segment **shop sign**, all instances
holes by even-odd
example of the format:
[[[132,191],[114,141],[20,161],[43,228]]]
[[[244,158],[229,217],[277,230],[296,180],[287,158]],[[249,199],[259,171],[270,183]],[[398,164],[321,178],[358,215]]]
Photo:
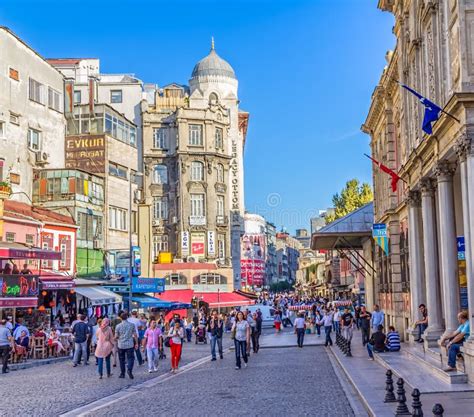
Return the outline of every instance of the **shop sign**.
[[[137,277],[141,275],[141,262],[140,247],[136,246],[132,246],[131,250],[132,256],[132,276]]]
[[[90,135],[88,136],[69,136],[66,138],[65,155],[65,167],[68,168],[82,169],[92,173],[105,173],[105,135]]]
[[[458,260],[465,260],[465,240],[464,236],[458,236],[457,239],[457,248]]]
[[[212,257],[213,256],[215,256],[215,232],[213,231],[208,231],[208,255]]]
[[[165,291],[165,278],[154,278],[132,277],[132,293],[161,293]]]
[[[41,281],[41,285],[42,289],[47,290],[71,289],[75,287],[75,285],[72,280],[56,280],[54,281]]]
[[[189,240],[190,240],[188,231],[182,231],[181,234],[181,253],[183,257],[188,256],[189,254],[190,243]]]
[[[387,256],[389,255],[388,240],[387,229],[387,225],[382,223],[377,223],[379,224],[373,224],[373,237],[378,246],[380,246]]]
[[[36,307],[38,306],[38,298],[28,297],[15,297],[13,298],[0,298],[0,307],[3,308],[8,308],[19,307],[23,308]]]
[[[191,255],[195,256],[199,256],[203,257],[205,254],[205,234],[203,233],[192,233],[191,236]]]
[[[39,283],[39,275],[0,275],[0,297],[37,297],[39,293],[38,283]]]

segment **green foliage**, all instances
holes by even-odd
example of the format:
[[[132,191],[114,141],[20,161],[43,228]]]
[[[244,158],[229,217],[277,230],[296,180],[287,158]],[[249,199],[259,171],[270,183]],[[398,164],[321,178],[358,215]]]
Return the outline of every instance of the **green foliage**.
[[[335,209],[334,214],[326,216],[326,224],[330,223],[348,214],[373,200],[373,192],[371,187],[369,184],[365,183],[360,184],[359,180],[355,179],[350,179],[340,193],[334,194],[332,201]]]

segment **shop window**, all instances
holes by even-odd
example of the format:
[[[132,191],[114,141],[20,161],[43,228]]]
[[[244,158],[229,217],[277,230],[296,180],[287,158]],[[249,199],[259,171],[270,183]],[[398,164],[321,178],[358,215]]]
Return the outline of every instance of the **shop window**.
[[[12,232],[6,232],[5,234],[5,238],[6,242],[12,243],[15,242],[16,234]]]
[[[169,286],[178,285],[186,285],[187,283],[187,277],[181,274],[171,274],[166,276],[165,277],[165,285],[171,285]]]
[[[35,244],[35,235],[33,234],[26,234],[25,238],[25,242],[26,244],[34,246]]]

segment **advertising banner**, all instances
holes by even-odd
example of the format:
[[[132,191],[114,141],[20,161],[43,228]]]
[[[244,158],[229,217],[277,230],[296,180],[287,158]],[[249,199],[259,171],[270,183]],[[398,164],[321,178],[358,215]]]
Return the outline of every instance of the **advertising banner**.
[[[181,234],[181,253],[183,257],[185,257],[189,255],[190,243],[189,232],[187,231],[182,231]]]
[[[140,247],[136,246],[132,246],[131,250],[132,256],[132,276],[137,277],[141,275],[141,262]]]
[[[244,234],[241,240],[241,277],[243,282],[246,282],[246,285],[260,287],[264,285],[265,275],[266,238],[265,234]]]
[[[105,135],[90,135],[88,136],[69,136],[66,138],[65,155],[65,167],[85,170],[91,173],[105,173],[106,166],[105,161]]]
[[[373,237],[378,246],[380,246],[387,256],[389,255],[388,239],[387,230],[387,225],[382,223],[378,223],[380,224],[373,224]]]
[[[165,278],[152,278],[136,277],[132,277],[132,293],[161,293],[165,291]]]
[[[203,233],[192,233],[191,236],[191,255],[193,256],[204,257],[205,253],[205,234]]]
[[[211,257],[215,256],[215,232],[213,231],[208,231],[208,255]]]
[[[39,294],[39,276],[30,274],[26,275],[8,275],[0,274],[0,297],[37,297]]]

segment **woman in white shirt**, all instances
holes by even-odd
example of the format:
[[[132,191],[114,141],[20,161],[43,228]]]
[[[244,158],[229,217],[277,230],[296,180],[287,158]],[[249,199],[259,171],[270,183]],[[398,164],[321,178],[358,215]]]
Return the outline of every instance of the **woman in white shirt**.
[[[178,320],[174,323],[174,327],[169,330],[168,334],[171,352],[171,373],[177,373],[181,356],[182,348],[182,340],[184,337],[184,331],[180,324]]]
[[[245,320],[243,312],[239,311],[237,314],[236,319],[233,325],[232,330],[232,334],[234,338],[236,361],[236,370],[241,369],[241,355],[244,362],[244,366],[247,367],[248,358],[247,353],[247,346],[250,342],[250,327],[249,323]]]

